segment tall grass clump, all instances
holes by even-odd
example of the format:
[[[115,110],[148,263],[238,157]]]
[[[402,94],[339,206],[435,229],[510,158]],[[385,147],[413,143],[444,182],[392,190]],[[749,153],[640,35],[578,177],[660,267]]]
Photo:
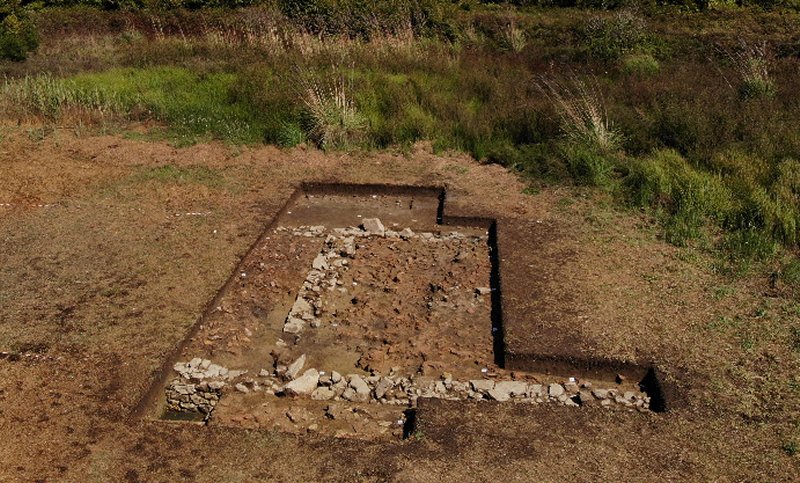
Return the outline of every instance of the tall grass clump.
[[[363,142],[367,125],[365,118],[356,105],[353,96],[353,89],[352,80],[346,79],[343,74],[336,72],[326,78],[310,70],[304,71],[297,69],[300,88],[299,96],[305,108],[304,112],[305,116],[304,122],[309,139],[316,143],[321,149],[344,148]]]
[[[564,81],[543,77],[540,82],[540,88],[549,99],[558,116],[565,139],[561,150],[573,179],[582,184],[598,186],[609,186],[612,177],[614,153],[619,150],[622,140],[621,134],[611,125],[602,96],[595,81],[588,85],[574,74]]]
[[[86,114],[103,119],[127,114],[129,105],[133,103],[132,99],[125,100],[120,94],[101,86],[80,85],[73,80],[56,78],[48,73],[38,76],[29,76],[14,80],[5,79],[0,92],[4,110],[19,116],[42,116],[50,120],[56,120],[71,114],[76,115]]]
[[[505,47],[517,53],[522,52],[527,44],[527,37],[523,29],[522,30],[514,20],[508,22],[502,32],[502,42]]]
[[[771,59],[766,42],[756,43],[749,43],[742,41],[740,50],[729,54],[740,81],[738,91],[741,98],[746,99],[762,97],[773,97],[776,93],[776,88],[769,71]]]
[[[588,84],[573,74],[567,81],[559,81],[551,78],[541,77],[540,86],[545,95],[549,98],[559,117],[562,130],[570,141],[607,152],[619,149],[623,137],[612,125],[609,119],[603,98],[595,82]]]

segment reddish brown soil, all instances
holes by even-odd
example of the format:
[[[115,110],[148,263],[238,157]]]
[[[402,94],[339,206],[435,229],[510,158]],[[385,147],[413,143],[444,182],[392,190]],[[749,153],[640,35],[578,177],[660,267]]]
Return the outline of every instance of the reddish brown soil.
[[[181,149],[112,137],[79,137],[57,130],[38,141],[28,136],[28,127],[6,126],[0,156],[0,195],[14,201],[54,202],[59,207],[47,209],[24,207],[0,210],[0,350],[20,353],[20,360],[0,359],[0,481],[108,481],[399,480],[403,481],[515,479],[564,480],[743,480],[792,481],[800,464],[785,448],[797,439],[799,358],[792,337],[798,314],[797,302],[770,291],[767,277],[726,278],[715,273],[716,261],[701,251],[667,246],[646,217],[611,210],[602,195],[555,187],[529,197],[516,177],[495,166],[481,166],[461,157],[437,157],[422,149],[409,156],[326,155],[299,150],[284,153],[272,148],[235,150],[216,144]],[[505,213],[506,226],[519,228],[515,250],[505,249],[504,292],[511,283],[536,290],[519,289],[509,308],[538,315],[530,327],[508,328],[518,348],[534,348],[539,325],[556,334],[563,328],[577,353],[635,360],[645,354],[657,359],[670,374],[687,374],[687,407],[662,415],[643,416],[562,408],[437,403],[421,414],[420,432],[409,440],[389,444],[220,427],[202,427],[128,420],[166,356],[179,343],[298,182],[309,179],[328,181],[448,184],[453,208],[472,213]],[[552,240],[544,242],[528,224],[541,220]],[[152,168],[168,164],[181,169],[182,176],[166,176]],[[206,216],[174,216],[186,212],[211,212]],[[212,174],[198,175],[197,166]]]

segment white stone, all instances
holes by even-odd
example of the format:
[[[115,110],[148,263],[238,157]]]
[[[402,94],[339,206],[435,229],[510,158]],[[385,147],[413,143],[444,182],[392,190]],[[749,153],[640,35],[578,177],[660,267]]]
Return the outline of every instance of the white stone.
[[[414,237],[414,233],[410,228],[406,228],[399,232],[399,236],[404,239],[408,239]]]
[[[383,236],[385,233],[385,227],[378,218],[370,218],[362,220],[362,226],[365,231],[370,234],[378,235]]]
[[[362,402],[368,401],[371,390],[367,384],[359,375],[353,374],[348,376],[349,384],[348,382],[349,387],[355,391],[356,395],[355,400]]]
[[[312,368],[305,371],[302,376],[288,383],[284,388],[284,393],[290,396],[303,395],[311,394],[317,387],[319,379],[319,372],[315,369]]]
[[[288,317],[283,329],[284,332],[294,334],[298,334],[302,332],[305,326],[305,322],[301,319],[292,316]]]
[[[552,397],[558,398],[559,397],[564,394],[565,390],[564,391],[564,387],[559,384],[555,383],[549,385],[548,390],[548,394]]]
[[[489,397],[494,400],[500,402],[505,402],[509,400],[511,396],[507,392],[498,390],[495,388],[488,390]]]
[[[319,387],[311,393],[311,398],[314,400],[328,400],[332,399],[335,395],[335,391],[329,388],[325,387]]]
[[[322,254],[320,254],[313,260],[312,265],[312,267],[317,270],[325,270],[329,269],[326,257]]]
[[[302,317],[302,315],[313,312],[313,309],[310,303],[302,297],[298,297],[293,305],[291,309],[291,313]]]
[[[289,365],[285,373],[289,379],[295,379],[300,372],[303,368],[305,364],[306,360],[306,355],[302,354],[299,358]]]
[[[470,384],[473,390],[480,393],[485,393],[494,388],[494,381],[488,380],[480,379],[482,380],[470,380]]]
[[[494,390],[507,394],[510,397],[524,396],[527,391],[527,384],[522,381],[500,381],[495,384]]]

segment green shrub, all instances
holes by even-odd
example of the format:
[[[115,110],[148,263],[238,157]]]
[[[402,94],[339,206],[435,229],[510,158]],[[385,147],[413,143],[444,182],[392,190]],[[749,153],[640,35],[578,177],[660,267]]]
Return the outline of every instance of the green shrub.
[[[0,6],[0,59],[6,59],[14,61],[22,61],[26,59],[29,52],[34,51],[38,46],[38,34],[36,28],[24,9],[18,7],[18,2]]]
[[[643,77],[647,77],[654,76],[659,73],[660,69],[659,63],[651,54],[631,54],[624,57],[622,61],[622,69],[625,74]]]
[[[577,184],[602,187],[609,187],[613,178],[613,173],[614,165],[610,156],[599,151],[593,147],[579,144],[567,144],[562,147],[562,155],[566,163],[568,171]]]
[[[417,35],[444,38],[453,41],[456,37],[456,30],[453,23],[455,4],[438,0],[390,0],[378,2],[363,0],[278,0],[278,6],[285,15],[303,28],[315,33],[339,35],[368,39],[376,35],[392,35],[410,31]]]
[[[306,142],[306,135],[299,123],[288,121],[284,121],[281,126],[275,137],[275,143],[282,147],[293,147]]]
[[[648,42],[645,20],[629,10],[622,10],[611,16],[596,16],[589,20],[584,28],[581,36],[586,50],[592,56],[604,60],[615,60],[626,54],[636,52],[644,48]]]

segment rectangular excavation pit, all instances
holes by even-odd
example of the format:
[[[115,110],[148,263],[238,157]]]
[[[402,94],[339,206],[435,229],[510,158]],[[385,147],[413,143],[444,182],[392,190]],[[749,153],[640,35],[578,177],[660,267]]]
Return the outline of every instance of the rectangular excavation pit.
[[[435,188],[328,185],[307,185],[297,192],[238,267],[187,341],[165,367],[163,376],[142,405],[142,413],[154,418],[202,420],[212,425],[278,429],[293,432],[314,432],[341,437],[394,438],[408,431],[417,398],[471,399],[534,404],[551,402],[577,406],[587,404],[630,410],[646,410],[649,399],[632,377],[617,382],[607,374],[584,374],[561,366],[560,371],[510,372],[503,369],[504,355],[499,266],[493,219],[445,216],[443,190]]]

